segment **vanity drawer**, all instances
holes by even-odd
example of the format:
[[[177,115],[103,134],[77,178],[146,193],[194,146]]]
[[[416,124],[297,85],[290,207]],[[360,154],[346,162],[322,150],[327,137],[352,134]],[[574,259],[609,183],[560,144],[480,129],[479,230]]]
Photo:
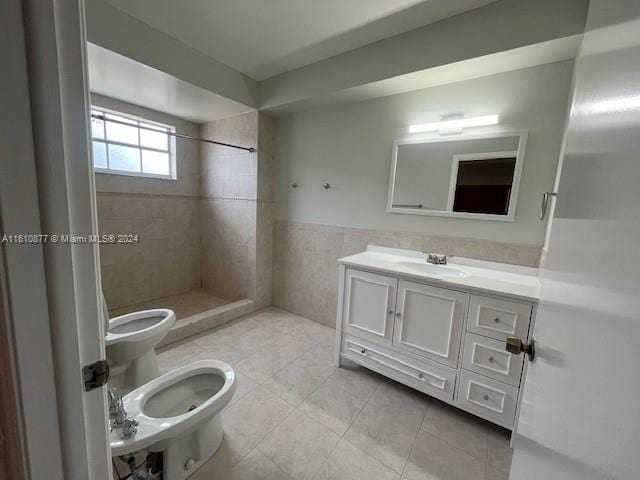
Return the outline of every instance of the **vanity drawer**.
[[[430,362],[417,360],[356,337],[347,336],[343,339],[342,354],[349,359],[363,366],[425,393],[445,401],[452,401],[454,392],[456,376],[455,372],[446,369]]]
[[[518,387],[520,383],[524,355],[513,355],[505,350],[505,342],[477,335],[470,333],[466,333],[465,340],[463,358],[463,368],[495,379]]]
[[[529,303],[510,301],[494,298],[475,295],[471,295],[467,325],[467,331],[504,341],[507,336],[516,336],[525,340],[527,337],[532,309],[532,305]]]
[[[466,370],[461,370],[458,391],[458,404],[463,408],[485,419],[510,429],[513,427],[519,389],[515,387]]]

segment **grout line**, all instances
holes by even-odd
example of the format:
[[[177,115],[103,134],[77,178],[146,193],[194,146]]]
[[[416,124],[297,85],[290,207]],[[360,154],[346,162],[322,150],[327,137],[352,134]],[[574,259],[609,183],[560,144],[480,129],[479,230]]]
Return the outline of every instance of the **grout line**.
[[[418,435],[422,432],[422,426],[431,407],[430,400],[424,412],[419,426],[413,439],[409,453],[403,465],[401,473],[400,472],[401,477],[404,477],[408,463],[414,450]]]

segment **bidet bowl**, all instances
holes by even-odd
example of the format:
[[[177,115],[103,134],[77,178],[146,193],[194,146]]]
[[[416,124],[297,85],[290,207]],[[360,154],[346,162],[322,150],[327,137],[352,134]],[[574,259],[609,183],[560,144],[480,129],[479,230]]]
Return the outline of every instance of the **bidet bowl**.
[[[112,455],[122,455],[148,447],[153,451],[164,450],[181,441],[181,437],[188,435],[199,429],[206,429],[197,437],[202,440],[212,433],[210,429],[214,427],[208,424],[229,403],[236,389],[236,376],[232,367],[225,363],[215,360],[205,360],[194,362],[165,373],[127,394],[123,399],[127,413],[139,422],[137,434],[132,439],[121,440],[115,431],[111,433],[111,441]],[[209,440],[205,443],[215,443],[206,450],[212,450],[211,455],[217,449],[222,438],[222,431],[212,436],[215,440]],[[215,429],[222,428],[216,425]]]

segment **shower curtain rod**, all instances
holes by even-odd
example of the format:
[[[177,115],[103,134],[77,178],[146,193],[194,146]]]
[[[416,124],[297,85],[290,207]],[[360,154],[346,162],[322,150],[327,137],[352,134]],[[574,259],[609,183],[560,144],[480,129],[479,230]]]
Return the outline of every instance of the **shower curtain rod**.
[[[167,131],[166,134],[172,136],[189,140],[209,143],[243,150],[254,153],[257,150],[253,147],[245,147],[227,143],[215,141],[209,139],[193,137],[188,135]],[[123,121],[107,118],[104,115],[91,113],[91,117],[97,119],[108,122],[129,126],[133,126],[132,124]],[[159,130],[152,128],[137,125],[136,128],[149,131],[156,132],[156,134]]]

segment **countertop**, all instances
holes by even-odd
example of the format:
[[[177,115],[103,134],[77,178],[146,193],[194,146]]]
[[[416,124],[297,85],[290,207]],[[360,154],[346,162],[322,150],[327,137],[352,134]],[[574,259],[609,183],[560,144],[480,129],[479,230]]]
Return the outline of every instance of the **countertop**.
[[[503,296],[537,303],[540,293],[540,283],[537,273],[537,269],[455,257],[449,259],[447,266],[455,269],[464,271],[469,276],[455,277],[444,276],[436,273],[418,271],[426,263],[425,254],[416,251],[369,246],[367,251],[339,259],[339,263],[344,265],[376,272],[390,274],[425,282],[434,285],[475,292]],[[437,271],[437,267],[432,269]]]

